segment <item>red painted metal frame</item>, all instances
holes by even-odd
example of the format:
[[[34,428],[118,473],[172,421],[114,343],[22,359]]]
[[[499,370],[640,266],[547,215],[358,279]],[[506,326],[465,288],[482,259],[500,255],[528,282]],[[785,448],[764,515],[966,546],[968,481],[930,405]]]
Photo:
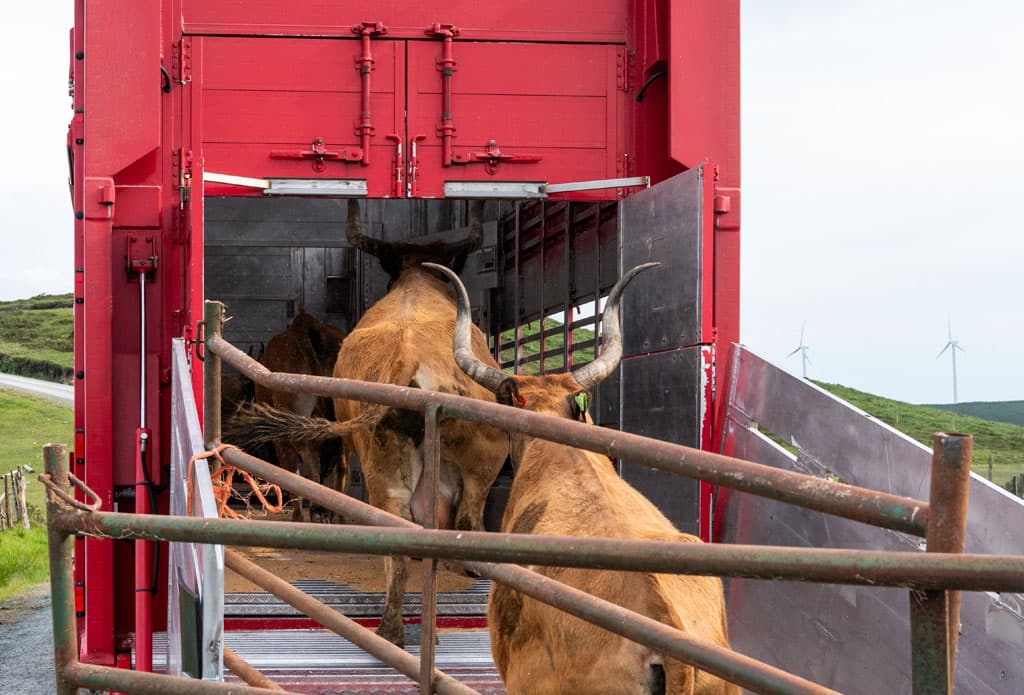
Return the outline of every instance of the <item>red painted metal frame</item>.
[[[314,620],[304,617],[274,618],[261,617],[245,618],[225,618],[224,625],[224,631],[275,630],[322,629],[321,625]],[[436,628],[451,629],[471,629],[478,630],[487,628],[487,620],[485,616],[442,616],[435,619]],[[380,618],[354,618],[353,621],[366,627],[375,628],[380,624]],[[419,617],[403,618],[403,624],[417,624],[421,622]]]
[[[203,170],[248,175],[366,177],[372,197],[441,195],[443,179],[563,181],[646,174],[655,182],[704,162],[713,176],[705,191],[706,305],[702,342],[720,356],[739,335],[739,243],[738,0],[594,0],[583,13],[574,5],[529,0],[513,3],[346,0],[215,2],[200,0],[75,0],[75,24],[70,43],[74,111],[68,133],[75,219],[75,436],[73,471],[102,496],[105,509],[135,510],[134,433],[138,414],[139,288],[125,267],[132,235],[149,235],[160,265],[147,286],[147,418],[152,435],[148,473],[159,485],[168,461],[170,337],[193,338],[203,299],[203,194],[253,194],[236,188],[203,184]],[[84,601],[80,619],[82,660],[99,664],[123,663],[136,625],[133,606],[133,547],[124,541],[77,539],[75,579]],[[445,168],[437,126],[442,123],[441,41],[423,33],[435,24],[455,24],[460,32],[451,44],[452,159],[479,162]],[[325,153],[358,146],[365,159],[348,163],[314,155],[309,159],[270,159],[270,150],[306,150],[319,136]],[[364,78],[364,39],[352,27],[380,22],[388,33],[372,37],[373,92]],[[152,628],[161,629],[166,615],[163,589],[152,601]],[[616,190],[575,196],[582,199],[626,195]],[[195,393],[202,394],[202,372],[194,370]],[[166,548],[156,547],[161,567],[166,567]],[[156,511],[166,510],[166,495],[159,495]],[[315,116],[317,102],[329,118]],[[635,98],[646,83],[643,102]]]

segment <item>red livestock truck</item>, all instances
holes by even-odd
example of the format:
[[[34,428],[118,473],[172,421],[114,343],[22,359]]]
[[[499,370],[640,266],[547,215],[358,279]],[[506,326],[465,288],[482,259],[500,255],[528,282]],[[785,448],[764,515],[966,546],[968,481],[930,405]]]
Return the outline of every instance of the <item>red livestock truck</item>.
[[[775,416],[759,411],[772,396],[763,387],[784,378],[744,351],[729,352],[739,338],[740,147],[739,142],[739,4],[737,0],[595,0],[590,3],[325,0],[162,0],[76,0],[70,72],[74,113],[68,135],[75,228],[75,438],[69,467],[108,511],[165,515],[172,511],[172,440],[186,418],[177,408],[175,342],[201,358],[204,300],[224,301],[231,316],[223,337],[254,352],[302,310],[349,331],[386,288],[383,273],[344,240],[344,199],[361,198],[371,234],[387,239],[412,239],[456,229],[464,222],[466,200],[484,198],[485,243],[465,272],[476,315],[503,367],[517,371],[564,371],[593,347],[600,304],[622,269],[654,257],[670,269],[626,298],[624,359],[618,372],[595,393],[594,421],[609,427],[700,450],[732,453],[808,473],[805,462],[751,433]],[[153,670],[170,670],[170,656],[184,627],[167,614],[182,608],[174,555],[166,545],[80,533],[73,543],[77,657],[84,664]],[[749,507],[748,496],[716,496],[716,487],[621,457],[618,470],[684,531],[736,542],[770,542],[773,532],[819,522],[787,521],[773,508]],[[771,657],[762,640],[781,612],[804,616],[803,597],[786,595],[776,611],[754,611],[757,582],[736,579],[729,586],[732,617],[734,641],[745,653]],[[826,656],[806,662],[817,641],[804,634],[769,661],[841,688],[848,683]],[[223,630],[274,634],[276,614],[249,610],[223,616]],[[267,643],[300,667],[304,648],[278,636]],[[185,372],[187,398],[203,404],[203,369]],[[772,430],[779,435],[800,418],[789,412]],[[483,626],[479,600],[467,625]],[[355,474],[348,494],[365,496]],[[502,478],[491,497],[500,509]],[[216,669],[191,674],[217,680]],[[873,623],[867,614],[845,623]],[[293,619],[291,628],[315,627]]]

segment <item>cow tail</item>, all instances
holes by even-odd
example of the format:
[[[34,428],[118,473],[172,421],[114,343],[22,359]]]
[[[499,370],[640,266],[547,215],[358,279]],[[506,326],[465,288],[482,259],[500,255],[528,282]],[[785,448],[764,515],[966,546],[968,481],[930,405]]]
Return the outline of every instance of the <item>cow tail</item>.
[[[335,433],[335,427],[339,424],[323,418],[302,416],[286,410],[278,409],[264,403],[249,403],[242,407],[230,423],[226,423],[223,440],[246,450],[252,451],[265,444],[288,443],[293,445],[308,444],[319,444],[340,437],[340,433]]]
[[[336,438],[345,437],[355,432],[370,430],[376,427],[387,414],[391,407],[378,404],[372,404],[361,414],[347,421],[339,422],[323,421],[328,424],[332,436]]]

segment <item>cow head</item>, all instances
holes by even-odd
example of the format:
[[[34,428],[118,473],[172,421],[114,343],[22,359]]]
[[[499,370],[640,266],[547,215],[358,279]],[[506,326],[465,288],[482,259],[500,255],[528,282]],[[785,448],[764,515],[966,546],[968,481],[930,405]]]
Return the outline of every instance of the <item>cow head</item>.
[[[597,359],[569,373],[538,376],[509,375],[479,361],[471,350],[470,335],[470,306],[467,292],[457,275],[446,268],[433,264],[425,264],[445,274],[455,286],[457,299],[457,314],[453,344],[456,362],[463,371],[478,383],[495,393],[499,403],[564,418],[590,422],[589,409],[591,391],[615,370],[622,358],[622,346],[619,310],[622,291],[638,273],[661,264],[647,263],[633,268],[623,275],[610,292],[602,320],[602,351]]]
[[[359,201],[355,199],[349,199],[348,206],[346,237],[351,246],[376,257],[392,282],[406,269],[419,267],[427,261],[453,269],[457,273],[461,272],[468,254],[480,247],[483,239],[482,226],[482,200],[471,201],[469,212],[469,233],[465,239],[453,242],[434,241],[429,243],[399,242],[389,242],[369,237],[362,232]]]

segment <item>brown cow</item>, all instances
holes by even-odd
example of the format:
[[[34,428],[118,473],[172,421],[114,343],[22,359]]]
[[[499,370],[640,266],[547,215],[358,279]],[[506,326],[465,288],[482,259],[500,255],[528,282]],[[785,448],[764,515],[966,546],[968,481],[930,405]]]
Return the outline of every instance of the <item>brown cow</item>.
[[[496,583],[491,592],[488,614],[493,656],[509,693],[686,693],[713,694],[740,693],[739,687],[541,603]],[[515,478],[502,523],[503,532],[569,536],[654,540],[700,543],[698,538],[679,532],[649,500],[618,476],[611,460],[603,455],[523,435],[512,434],[512,456]],[[460,294],[454,351],[458,365],[496,395],[500,403],[559,417],[588,422],[589,391],[617,368],[622,353],[618,309],[622,289],[638,272],[658,264],[644,264],[628,272],[610,292],[602,323],[603,351],[598,359],[568,374],[540,376],[510,376],[476,360],[468,348],[469,302],[457,275],[447,273]],[[647,616],[719,646],[729,647],[722,587],[719,578],[548,567],[530,567],[537,572]]]
[[[462,242],[422,244],[407,242],[385,242],[362,234],[358,200],[349,200],[347,238],[352,246],[377,257],[390,278],[389,292],[371,307],[342,344],[333,373],[335,377],[426,389],[495,402],[493,393],[474,382],[457,367],[451,351],[456,314],[454,291],[442,276],[419,265],[424,261],[436,261],[460,271],[468,254],[482,243],[481,204],[477,201],[471,204],[469,237]],[[250,423],[250,437],[319,441],[343,436],[359,456],[371,504],[388,512],[422,524],[426,519],[430,494],[423,484],[423,417],[418,413],[336,398],[334,405],[338,423],[314,418],[299,418],[264,408]],[[508,454],[508,438],[501,430],[457,420],[445,420],[440,424],[441,454],[437,524],[441,529],[480,530],[486,496]],[[401,612],[408,572],[408,557],[389,557],[386,562],[387,593],[379,634],[400,646],[404,642]],[[465,337],[475,358],[490,368],[497,369],[482,332],[472,326]]]
[[[269,371],[326,376],[331,374],[336,357],[345,336],[340,329],[316,320],[301,307],[287,328],[270,339],[260,360]],[[304,477],[319,483],[325,477],[324,484],[343,493],[347,489],[348,469],[344,448],[305,441],[284,441],[274,442],[278,465],[287,470],[300,472]],[[329,399],[308,394],[273,391],[257,383],[255,390],[255,402],[307,417],[333,417],[333,402]],[[294,511],[293,520],[309,520],[310,515],[307,504],[304,500]],[[334,457],[335,461],[323,460]]]

